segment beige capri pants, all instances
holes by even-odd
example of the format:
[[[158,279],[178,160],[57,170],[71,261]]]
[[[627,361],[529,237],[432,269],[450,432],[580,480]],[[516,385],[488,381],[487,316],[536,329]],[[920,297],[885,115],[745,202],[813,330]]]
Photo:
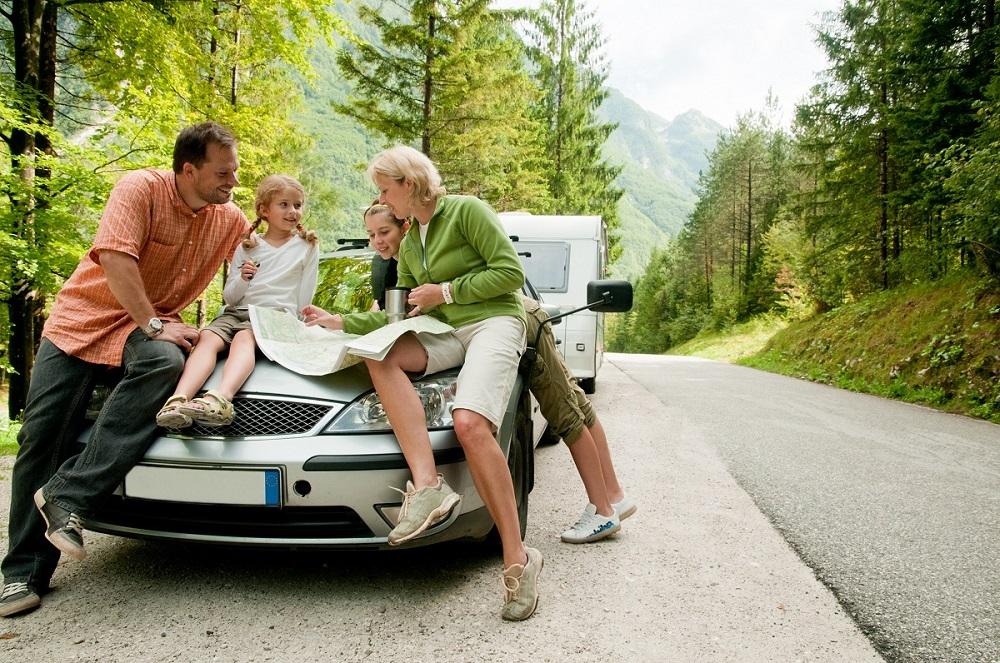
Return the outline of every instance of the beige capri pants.
[[[517,374],[517,368],[525,347],[525,327],[521,320],[512,316],[497,316],[459,328],[448,334],[417,334],[417,338],[427,353],[426,375],[462,365],[458,376],[454,409],[466,409],[476,412],[489,420],[495,429],[499,429]]]

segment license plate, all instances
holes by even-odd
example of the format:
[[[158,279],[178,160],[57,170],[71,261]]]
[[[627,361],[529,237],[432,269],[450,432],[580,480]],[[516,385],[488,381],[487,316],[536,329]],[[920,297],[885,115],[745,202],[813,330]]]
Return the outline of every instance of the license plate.
[[[182,502],[237,505],[280,506],[280,471],[276,469],[217,469],[213,468],[199,469],[162,466],[136,465],[127,475],[123,486],[126,498],[135,498]]]

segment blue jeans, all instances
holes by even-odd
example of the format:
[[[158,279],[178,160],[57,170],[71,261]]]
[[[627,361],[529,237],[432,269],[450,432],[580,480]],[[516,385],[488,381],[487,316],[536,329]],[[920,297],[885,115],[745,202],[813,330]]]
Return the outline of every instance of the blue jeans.
[[[77,439],[83,428],[87,404],[99,378],[108,373],[108,367],[84,361],[65,353],[45,338],[41,341],[30,380],[27,403],[18,439],[20,447],[13,470],[7,553],[0,566],[5,582],[25,582],[39,592],[45,591],[59,559],[59,551],[45,539],[45,522],[34,505],[33,494],[41,487],[46,500],[86,518],[112,493],[132,467],[139,461],[158,434],[154,416],[173,391],[184,366],[184,353],[174,343],[151,340],[138,328],[128,337],[122,356],[122,377],[110,391],[83,450],[78,452]]]

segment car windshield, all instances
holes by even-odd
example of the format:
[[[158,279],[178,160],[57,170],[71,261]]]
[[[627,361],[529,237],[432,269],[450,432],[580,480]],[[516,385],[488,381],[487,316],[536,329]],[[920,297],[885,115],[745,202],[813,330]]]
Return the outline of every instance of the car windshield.
[[[370,310],[373,300],[371,285],[371,262],[374,252],[359,250],[357,251],[344,251],[327,254],[321,257],[319,268],[319,275],[316,294],[313,300],[315,304],[331,313],[346,313]]]

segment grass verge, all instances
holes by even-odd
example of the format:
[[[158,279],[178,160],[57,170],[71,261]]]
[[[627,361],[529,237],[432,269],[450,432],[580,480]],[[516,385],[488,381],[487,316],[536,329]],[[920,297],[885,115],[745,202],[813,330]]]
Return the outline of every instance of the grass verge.
[[[672,349],[666,354],[691,355],[735,363],[852,390],[925,405],[1000,423],[1000,284],[960,272],[938,282],[920,284],[880,293],[808,320],[787,322],[773,316],[764,316],[716,333],[706,333]]]
[[[20,428],[20,423],[10,423],[4,418],[0,423],[0,456],[7,455],[12,455],[16,454],[18,449],[17,434]]]
[[[669,350],[667,354],[695,356],[732,363],[761,351],[772,336],[789,325],[787,321],[775,315],[765,315],[717,332],[703,332],[694,338]]]
[[[789,325],[775,334],[760,352],[738,359],[740,364],[871,394],[932,406],[941,410],[973,416],[1000,423],[1000,289],[996,282],[958,273],[939,282],[914,285],[874,295],[831,312]]]

